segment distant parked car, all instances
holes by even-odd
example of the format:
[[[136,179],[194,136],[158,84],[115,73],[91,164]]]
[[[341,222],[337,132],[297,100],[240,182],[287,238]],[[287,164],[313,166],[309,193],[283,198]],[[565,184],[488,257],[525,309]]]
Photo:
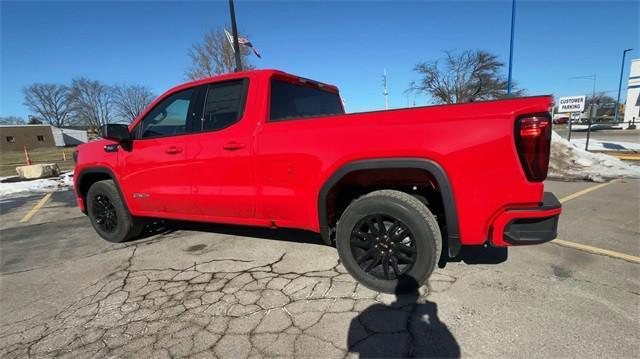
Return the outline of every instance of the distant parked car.
[[[567,124],[569,119],[568,117],[561,117],[553,119],[553,124]]]

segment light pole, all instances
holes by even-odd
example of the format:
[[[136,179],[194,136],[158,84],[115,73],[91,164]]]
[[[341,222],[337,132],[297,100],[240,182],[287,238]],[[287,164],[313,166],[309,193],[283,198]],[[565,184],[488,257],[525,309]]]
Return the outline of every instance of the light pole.
[[[236,22],[235,12],[233,0],[229,0],[229,5],[231,21],[233,41],[233,48],[235,57],[236,67],[236,73],[243,70],[242,66],[240,48],[239,50],[238,34]]]
[[[592,96],[592,102],[595,97],[596,81],[596,74],[592,74],[594,75],[581,76],[573,77],[568,78],[571,79],[578,79],[591,80],[593,81]]]
[[[509,61],[507,91],[507,95],[510,96],[512,89],[512,68],[513,54],[514,36],[515,14],[515,0],[512,0],[512,6],[511,23],[510,46]]]
[[[591,102],[589,110],[588,125],[586,141],[585,146],[585,151],[587,151],[589,143],[592,121],[595,109],[594,104],[595,100],[596,86],[596,74],[592,74],[594,75],[572,77],[569,79],[581,79],[592,80],[593,82],[592,95]]]
[[[619,104],[621,92],[621,88],[623,77],[624,68],[626,53],[634,49],[631,48],[629,49],[625,49],[623,52],[622,62],[620,75],[618,91],[617,98],[615,105],[615,109],[614,122],[618,122],[619,108]]]

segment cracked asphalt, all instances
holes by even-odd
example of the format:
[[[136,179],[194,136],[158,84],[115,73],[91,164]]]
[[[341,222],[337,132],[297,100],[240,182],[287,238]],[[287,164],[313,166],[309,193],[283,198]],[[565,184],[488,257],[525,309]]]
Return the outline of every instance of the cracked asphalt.
[[[508,261],[498,264],[448,263],[444,269],[438,269],[420,292],[401,296],[376,293],[358,284],[345,272],[334,249],[324,245],[316,235],[301,231],[177,223],[155,223],[144,239],[124,244],[110,244],[98,238],[85,217],[74,211],[71,193],[59,191],[26,225],[18,220],[42,195],[2,200],[0,210],[0,358],[44,357],[204,357],[209,358],[314,357],[323,358],[376,357],[635,357],[640,350],[640,264],[567,248],[551,243],[537,246],[510,248]],[[638,255],[638,181],[623,181],[565,203],[559,238]],[[591,186],[587,183],[547,182],[547,187],[561,197]]]

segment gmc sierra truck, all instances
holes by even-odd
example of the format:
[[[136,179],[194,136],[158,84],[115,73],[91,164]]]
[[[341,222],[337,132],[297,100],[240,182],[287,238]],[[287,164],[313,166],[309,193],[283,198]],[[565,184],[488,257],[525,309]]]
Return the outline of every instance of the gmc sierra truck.
[[[100,140],[81,145],[76,152],[75,191],[80,209],[87,214],[98,235],[109,241],[118,242],[134,239],[141,233],[147,217],[255,226],[299,228],[319,233],[327,244],[336,246],[341,261],[352,276],[375,291],[394,292],[405,277],[416,283],[425,283],[439,260],[455,257],[464,245],[501,247],[541,243],[555,239],[561,206],[555,195],[543,192],[550,152],[552,97],[546,96],[346,114],[337,87],[271,69],[228,74],[183,84],[170,90],[154,101],[131,125],[111,124],[103,126]]]

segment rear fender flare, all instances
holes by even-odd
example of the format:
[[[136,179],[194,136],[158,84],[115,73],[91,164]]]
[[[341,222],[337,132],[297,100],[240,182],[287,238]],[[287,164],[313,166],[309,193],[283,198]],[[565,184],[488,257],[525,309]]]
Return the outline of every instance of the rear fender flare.
[[[318,213],[320,233],[323,239],[327,244],[331,244],[327,211],[327,197],[330,191],[343,177],[352,172],[361,170],[380,169],[407,168],[413,168],[423,170],[431,174],[435,179],[442,195],[444,204],[446,218],[447,230],[446,237],[448,241],[448,253],[450,257],[455,257],[459,253],[461,246],[459,230],[458,214],[453,191],[447,175],[444,169],[436,162],[431,160],[419,158],[386,158],[382,159],[372,159],[356,161],[345,164],[332,174],[325,182],[320,190],[318,200]]]

